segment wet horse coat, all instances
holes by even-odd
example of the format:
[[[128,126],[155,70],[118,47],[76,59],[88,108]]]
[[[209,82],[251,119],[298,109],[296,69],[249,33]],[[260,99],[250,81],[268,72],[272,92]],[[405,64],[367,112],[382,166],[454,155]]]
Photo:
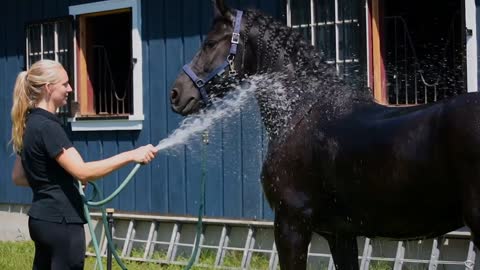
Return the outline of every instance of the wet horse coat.
[[[258,89],[256,94],[264,123],[270,138],[267,155],[262,170],[262,182],[265,194],[275,213],[275,239],[282,269],[305,269],[308,245],[313,231],[327,238],[337,270],[358,270],[357,236],[382,237],[397,239],[420,239],[438,236],[466,225],[471,229],[475,246],[480,247],[480,141],[480,95],[476,93],[463,95],[437,103],[412,107],[394,108],[376,104],[366,90],[350,88],[337,78],[333,67],[320,61],[313,48],[290,29],[256,11],[248,11],[242,17],[240,35],[240,43],[232,65],[224,67],[228,70],[235,67],[239,74],[234,78],[241,79],[253,74],[283,74],[270,79],[283,82],[287,90],[280,99],[271,89],[271,80]],[[215,2],[215,20],[203,46],[189,65],[198,77],[204,78],[229,57],[232,33],[235,22],[235,11],[228,9],[221,0]],[[203,106],[203,101],[189,74],[181,73],[173,85],[171,94],[172,110],[182,114],[193,113]],[[229,78],[218,76],[207,88],[210,96],[219,95],[229,87],[217,87]]]

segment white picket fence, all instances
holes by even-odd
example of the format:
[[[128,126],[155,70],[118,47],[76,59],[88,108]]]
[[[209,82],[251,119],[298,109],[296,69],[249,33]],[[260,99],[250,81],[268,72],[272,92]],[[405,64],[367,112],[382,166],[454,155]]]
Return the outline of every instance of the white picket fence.
[[[426,269],[431,270],[469,270],[480,269],[480,264],[468,231],[455,231],[439,238],[417,241],[399,242],[380,239],[359,238],[359,261],[361,270],[373,269],[412,270]],[[206,219],[200,241],[200,249],[198,253],[196,266],[219,269],[279,269],[278,262],[278,254],[275,247],[272,222],[218,219]],[[195,232],[196,218],[124,214],[114,213],[114,223],[113,238],[117,249],[121,250],[121,257],[128,260],[159,263],[184,265],[192,252],[195,239]],[[322,269],[335,270],[326,240],[315,234],[309,247],[308,269]],[[104,236],[104,232],[98,221],[100,217],[100,213],[93,213],[92,217],[96,222],[96,235],[101,238],[102,255],[106,256],[107,245]],[[208,253],[210,258],[215,257],[207,262],[202,257]],[[94,256],[94,252],[88,252],[87,255]],[[259,264],[260,259],[263,263]],[[232,265],[233,260],[236,264]]]

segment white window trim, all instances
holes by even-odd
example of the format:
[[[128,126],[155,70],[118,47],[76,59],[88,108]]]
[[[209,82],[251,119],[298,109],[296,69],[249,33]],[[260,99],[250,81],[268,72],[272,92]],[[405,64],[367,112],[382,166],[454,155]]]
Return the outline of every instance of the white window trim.
[[[478,92],[478,76],[477,72],[478,68],[478,61],[477,57],[478,53],[477,43],[477,39],[476,8],[477,8],[474,0],[465,0],[465,24],[466,29],[472,30],[472,35],[466,37],[466,49],[467,57],[466,55],[467,63],[467,92]]]
[[[133,72],[133,106],[134,110],[133,114],[129,116],[129,119],[117,120],[78,120],[74,117],[70,119],[73,131],[125,130],[141,130],[143,127],[144,114],[143,113],[143,71],[141,29],[141,7],[140,0],[109,0],[107,1],[95,2],[91,3],[71,6],[69,8],[69,14],[75,16],[86,14],[126,8],[131,8],[132,12],[132,58],[136,59]],[[74,74],[77,74],[77,55],[76,36],[74,32]],[[76,93],[75,98],[78,98],[78,93]],[[77,84],[75,75],[75,85]]]
[[[76,120],[75,117],[68,120],[71,122],[73,132],[74,131],[100,131],[123,130],[142,130],[144,117],[137,118],[135,115],[130,115],[129,119],[109,120]]]
[[[368,1],[365,1],[365,23],[366,27],[365,28],[366,52],[366,56],[367,62],[366,60],[367,74],[367,86],[369,87],[372,85],[373,79],[371,76],[371,72],[372,68],[370,59],[372,58],[370,49],[372,45],[372,41],[370,39],[371,33],[371,29],[370,21],[371,19],[369,14],[371,13],[371,8]],[[372,89],[373,91],[373,86]]]

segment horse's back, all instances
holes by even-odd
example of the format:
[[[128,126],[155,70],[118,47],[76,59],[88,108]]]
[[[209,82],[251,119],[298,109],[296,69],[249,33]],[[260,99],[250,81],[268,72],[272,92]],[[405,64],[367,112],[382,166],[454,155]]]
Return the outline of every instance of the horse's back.
[[[317,149],[317,161],[322,169],[321,175],[329,188],[335,191],[335,198],[342,210],[363,225],[362,232],[366,234],[403,238],[440,234],[452,229],[461,224],[461,206],[462,182],[475,177],[476,170],[465,168],[465,162],[473,156],[477,161],[480,156],[480,94],[469,94],[433,104],[411,107],[394,108],[373,104],[358,107],[345,117],[329,123],[319,123],[318,129],[322,130],[320,137],[316,136],[314,145]],[[464,155],[459,155],[458,151],[463,151]],[[473,113],[477,115],[468,117]]]
[[[386,107],[374,103],[355,106],[350,113],[340,118],[328,121],[321,114],[321,110],[314,110],[293,132],[284,143],[271,144],[264,168],[264,190],[270,202],[281,202],[293,211],[313,218],[314,222],[323,223],[328,219],[329,225],[336,230],[349,230],[360,235],[400,238],[412,238],[439,235],[462,226],[462,195],[465,187],[464,182],[478,179],[477,165],[480,154],[480,94],[468,94],[444,101],[426,105],[407,107]],[[320,231],[329,231],[323,227]]]
[[[451,150],[451,154],[457,159],[462,157],[471,159],[478,160],[480,156],[480,93],[477,92],[461,95],[447,102],[445,106],[445,113],[446,131],[448,135],[448,143]]]

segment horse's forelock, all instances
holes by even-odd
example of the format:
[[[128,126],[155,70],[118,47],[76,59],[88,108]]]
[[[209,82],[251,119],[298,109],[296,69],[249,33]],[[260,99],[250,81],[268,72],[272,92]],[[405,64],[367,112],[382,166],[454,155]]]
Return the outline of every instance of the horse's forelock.
[[[215,17],[213,21],[212,25],[217,26],[215,25],[220,25],[233,26],[233,22],[228,18],[223,16],[218,16],[220,17]]]

